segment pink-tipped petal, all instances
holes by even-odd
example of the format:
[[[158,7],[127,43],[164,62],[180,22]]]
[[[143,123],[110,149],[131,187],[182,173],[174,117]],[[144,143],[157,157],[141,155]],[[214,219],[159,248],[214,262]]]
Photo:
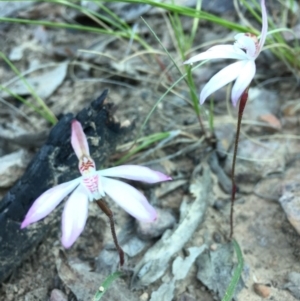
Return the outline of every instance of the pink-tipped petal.
[[[152,222],[156,219],[157,215],[155,210],[148,202],[144,195],[137,190],[131,186],[127,184],[117,180],[102,177],[102,181],[104,190],[116,203],[131,215],[137,219],[146,222]]]
[[[265,0],[261,0],[262,19],[262,27],[260,39],[259,44],[259,50],[257,54],[258,57],[258,55],[262,49],[264,45],[266,39],[268,28],[268,20],[266,8],[265,4]]]
[[[238,61],[224,68],[211,78],[207,84],[205,85],[200,94],[200,104],[203,104],[207,97],[219,89],[237,78],[242,70],[246,62],[244,61]]]
[[[100,176],[117,177],[124,178],[132,180],[145,182],[148,183],[154,183],[172,180],[172,178],[158,171],[155,171],[147,167],[135,165],[122,165],[120,166],[114,167],[102,170],[98,172]]]
[[[244,52],[240,49],[231,45],[217,45],[213,47],[212,47],[206,51],[194,56],[188,60],[183,63],[186,64],[190,64],[194,63],[198,61],[210,59],[241,59],[239,60],[247,59],[247,56],[245,52]]]
[[[64,247],[66,248],[70,248],[82,232],[84,229],[88,215],[88,196],[85,189],[81,184],[72,194],[69,198],[65,205],[62,217],[62,236],[61,240]]]
[[[235,36],[236,41],[234,45],[240,49],[244,49],[246,52],[248,56],[248,59],[255,59],[256,53],[256,46],[255,42],[253,38],[243,33],[240,33]]]
[[[248,87],[254,77],[256,70],[255,62],[253,61],[248,61],[244,66],[240,74],[237,78],[235,83],[233,86],[231,93],[231,97],[233,105],[236,106],[236,105],[242,94]]]
[[[85,135],[81,125],[77,120],[73,120],[72,122],[72,126],[71,143],[75,153],[79,160],[83,155],[85,155],[89,156],[89,148],[86,136]]]
[[[78,186],[80,182],[80,178],[58,185],[48,190],[41,195],[33,204],[29,210],[24,220],[21,225],[21,228],[24,228],[31,224],[40,220],[45,217],[52,212],[59,203],[71,192]]]

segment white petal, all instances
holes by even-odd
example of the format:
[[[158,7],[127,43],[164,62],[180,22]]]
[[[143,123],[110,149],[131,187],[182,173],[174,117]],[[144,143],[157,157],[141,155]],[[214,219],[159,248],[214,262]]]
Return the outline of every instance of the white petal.
[[[262,49],[264,45],[266,39],[268,28],[268,20],[266,8],[265,4],[265,0],[261,0],[262,18],[262,27],[260,39],[259,44],[259,50],[257,54],[258,57],[258,55]]]
[[[70,248],[82,232],[85,226],[88,215],[88,196],[85,189],[81,184],[72,194],[69,198],[65,205],[62,217],[62,243],[65,248]]]
[[[200,94],[200,103],[203,104],[207,97],[214,92],[237,78],[247,61],[238,61],[224,68],[211,78],[209,82],[205,85]]]
[[[114,167],[98,171],[99,175],[103,176],[114,177],[126,178],[127,179],[149,183],[155,183],[170,180],[172,179],[168,176],[158,171],[155,171],[147,167],[135,165],[122,165],[120,166]]]
[[[233,86],[231,93],[232,102],[235,107],[242,94],[247,88],[251,82],[255,74],[256,70],[255,62],[253,61],[248,61],[244,66],[240,74],[237,78],[235,83]]]
[[[208,50],[197,55],[184,62],[184,64],[191,64],[198,61],[210,59],[238,59],[242,60],[247,59],[247,54],[238,48],[231,45],[218,45],[208,49]]]
[[[256,51],[257,50],[256,47],[255,41],[250,37],[243,33],[240,33],[235,36],[236,41],[234,46],[237,47],[241,48],[239,49],[244,49],[249,57],[250,58],[255,59]]]
[[[33,204],[29,210],[23,222],[22,221],[21,229],[27,226],[30,224],[40,220],[52,212],[59,203],[71,192],[79,185],[81,178],[77,178],[77,179],[58,185],[48,190],[41,195]]]
[[[207,51],[218,52],[222,55],[222,53],[224,57],[221,58],[236,59],[243,60],[248,59],[248,58],[244,51],[238,48],[237,48],[233,45],[216,45],[207,50]]]
[[[152,222],[156,219],[157,215],[155,210],[148,202],[144,195],[137,190],[131,186],[127,184],[120,181],[102,177],[102,181],[104,190],[115,202],[131,215],[137,219],[146,222]]]

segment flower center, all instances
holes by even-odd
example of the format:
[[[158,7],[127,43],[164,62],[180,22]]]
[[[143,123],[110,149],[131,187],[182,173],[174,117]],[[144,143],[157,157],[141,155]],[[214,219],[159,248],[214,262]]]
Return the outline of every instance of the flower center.
[[[251,33],[245,33],[245,37],[246,36],[250,38],[254,41],[256,50],[257,53],[259,46],[259,44],[257,36]]]
[[[256,44],[258,44],[258,40],[257,36],[251,33],[245,33],[245,36],[247,36],[251,38],[254,42]]]
[[[79,163],[79,169],[81,173],[83,176],[92,174],[96,170],[95,163],[92,158],[86,155],[84,155],[80,158]]]
[[[85,186],[90,193],[90,201],[94,200],[98,200],[105,195],[105,194],[101,186],[101,182],[99,177],[97,173],[96,174],[96,169],[94,160],[90,157],[86,155],[84,155],[80,158],[79,163],[79,169],[83,177],[82,181]]]

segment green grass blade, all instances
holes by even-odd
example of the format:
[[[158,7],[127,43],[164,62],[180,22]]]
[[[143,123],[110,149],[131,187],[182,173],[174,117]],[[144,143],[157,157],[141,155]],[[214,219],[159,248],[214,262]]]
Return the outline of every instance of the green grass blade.
[[[20,18],[0,17],[0,22],[4,22],[17,23],[31,25],[40,25],[50,27],[68,29],[83,31],[87,31],[95,33],[104,34],[108,34],[113,35],[119,37],[124,37],[126,38],[131,36],[128,32],[110,30],[89,26],[85,26],[77,24],[72,24],[55,22],[40,20],[33,20]]]
[[[39,109],[35,106],[34,105],[30,106],[32,108],[37,112],[42,115],[45,119],[52,123],[53,125],[56,124],[57,120],[55,116],[48,106],[45,103],[37,94],[35,91],[26,80],[12,62],[8,59],[4,53],[0,51],[0,55],[13,71],[22,81],[28,90],[31,94],[36,100],[41,109]],[[22,99],[21,101],[28,105],[28,102],[24,102]],[[20,100],[19,96],[16,98]],[[9,93],[7,90],[10,90],[8,89],[5,90]]]
[[[146,117],[144,122],[143,123],[141,127],[138,135],[137,136],[139,137],[142,130],[144,128],[152,114],[155,110],[156,108],[159,104],[164,98],[177,84],[183,80],[184,80],[187,75],[187,73],[185,73],[172,84],[156,102]],[[197,68],[205,63],[205,61],[193,67],[191,71],[195,70]]]
[[[236,240],[233,240],[232,242],[237,256],[238,262],[232,278],[230,283],[226,290],[225,295],[222,300],[223,301],[230,301],[232,298],[239,280],[240,279],[243,268],[244,262],[241,250],[239,245]]]
[[[55,22],[40,20],[33,20],[18,18],[0,17],[0,22],[6,22],[20,24],[34,25],[38,25],[55,28],[69,29],[71,30],[86,31],[88,32],[102,34],[114,36],[120,38],[127,38],[129,39],[133,37],[134,40],[138,42],[146,49],[152,49],[147,43],[136,34],[132,35],[132,30],[120,31],[104,29],[91,26],[85,26],[77,24],[72,24]]]
[[[181,22],[178,14],[176,12],[173,17],[171,14],[169,16],[175,36],[182,60],[184,60],[185,51],[189,49],[191,46],[188,42],[185,36]]]
[[[171,89],[178,83],[183,79],[185,80],[190,90],[190,92],[194,107],[196,113],[199,117],[200,110],[197,96],[195,92],[195,87],[191,72],[191,67],[190,69],[187,65],[186,67],[187,69],[187,73],[183,75],[179,67],[171,55],[160,40],[159,38],[146,21],[142,18],[146,25],[154,36],[155,38],[168,56],[178,71],[181,75],[181,77],[170,87]],[[156,107],[166,94],[162,94],[164,95],[157,101],[152,109],[148,115],[144,123],[143,122],[142,129],[146,124],[146,123],[155,109]],[[170,91],[168,88],[167,93]],[[179,47],[180,49],[180,44]]]
[[[80,11],[92,19],[97,23],[97,19],[101,20],[117,28],[122,31],[122,30],[126,30],[130,27],[129,26],[119,18],[115,19],[115,21],[97,12],[97,11],[86,8],[80,5],[74,4],[76,3],[75,1],[61,0],[47,0],[47,2],[51,2],[55,4],[59,4],[76,9],[76,10]],[[103,9],[108,13],[109,9],[105,9],[103,5],[98,2],[94,2],[96,3]]]
[[[38,113],[42,116],[44,117],[44,113],[37,107],[32,104],[28,101],[22,97],[9,90],[9,89],[1,85],[0,86],[0,90],[2,90],[4,91],[13,97],[17,99],[21,102],[23,103]]]
[[[194,18],[193,23],[193,24],[189,40],[189,45],[192,45],[193,43],[198,30],[200,19],[198,18]],[[200,12],[201,10],[202,4],[202,0],[197,0],[196,8],[195,9]]]
[[[99,288],[99,289],[95,295],[92,301],[99,301],[103,296],[114,281],[118,278],[122,276],[122,273],[119,271],[117,271],[113,273],[106,278]]]
[[[130,151],[115,163],[116,166],[121,164],[125,162],[133,155],[155,143],[162,140],[167,138],[170,136],[170,132],[160,132],[162,133],[157,133],[138,139],[139,140],[134,143],[139,143],[135,148]]]
[[[153,0],[143,0],[145,1],[137,0],[122,0],[121,2],[130,3],[134,3],[141,4],[141,3],[164,9],[167,11],[195,18],[199,18],[201,19],[210,21],[223,26],[224,27],[234,30],[239,31],[247,31],[247,28],[236,23],[228,21],[220,17],[215,16],[209,13],[201,11],[199,11],[196,9],[181,5],[166,3]],[[105,2],[120,2],[119,0],[109,0]]]
[[[194,109],[198,117],[199,115],[200,117],[200,111],[199,100],[196,93],[196,89],[194,81],[192,75],[192,68],[189,66],[185,65],[186,70],[187,74],[187,80],[190,92],[190,94],[193,104]]]
[[[170,18],[177,42],[181,57],[184,62],[185,58],[185,54],[186,52],[191,46],[190,42],[191,40],[185,37],[184,32],[181,21],[180,22],[179,16],[176,12],[173,17],[170,14]],[[187,74],[186,80],[185,80],[189,88],[190,96],[191,97],[194,109],[197,116],[200,120],[200,108],[198,98],[197,96],[195,84],[192,76],[191,67],[187,65],[184,65],[185,70]],[[171,56],[167,53],[173,63],[175,63]],[[176,65],[176,66],[181,75],[182,74],[181,72]],[[157,37],[155,36],[160,44],[161,44]]]

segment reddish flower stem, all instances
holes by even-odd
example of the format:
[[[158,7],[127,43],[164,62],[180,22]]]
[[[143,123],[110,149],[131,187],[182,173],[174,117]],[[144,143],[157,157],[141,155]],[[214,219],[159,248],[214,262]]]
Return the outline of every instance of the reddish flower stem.
[[[243,115],[244,110],[248,99],[248,87],[243,93],[241,97],[239,105],[238,118],[237,125],[237,129],[234,148],[231,177],[232,183],[231,203],[230,216],[230,235],[229,237],[231,241],[233,234],[233,216],[235,197],[236,193],[235,174],[235,169],[237,153],[239,139],[240,133],[241,123]]]
[[[113,213],[105,203],[105,202],[101,200],[97,200],[96,202],[99,208],[108,216],[110,223],[111,232],[113,237],[114,243],[119,254],[120,262],[120,266],[121,268],[124,264],[124,253],[118,242],[117,236],[116,235],[113,217]]]

